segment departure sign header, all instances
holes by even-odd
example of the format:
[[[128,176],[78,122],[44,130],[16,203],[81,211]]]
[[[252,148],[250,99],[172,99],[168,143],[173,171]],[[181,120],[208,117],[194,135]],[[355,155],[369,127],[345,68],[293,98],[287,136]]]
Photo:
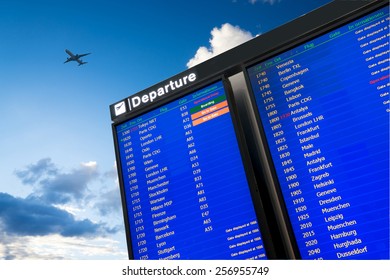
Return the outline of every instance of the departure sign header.
[[[195,81],[196,79],[196,74],[192,73],[191,73],[187,76],[183,76],[183,77],[173,81],[171,80],[166,84],[160,87],[159,87],[155,90],[153,90],[146,94],[142,94],[129,97],[128,99],[130,110],[134,109],[142,105],[146,104],[151,103],[159,97],[163,96],[168,93],[170,93],[186,85]]]
[[[176,76],[169,80],[168,80],[146,90],[140,92],[131,96],[125,100],[123,100],[111,106],[111,113],[113,119],[119,116],[128,112],[133,112],[146,106],[160,99],[165,97],[169,94],[172,94],[178,90],[189,86],[197,80],[197,76],[195,72],[190,72],[192,73],[184,74],[181,76]]]
[[[131,239],[131,256],[136,259],[266,259],[266,254],[240,151],[236,136],[228,99],[222,80],[210,85],[125,122],[114,127],[119,155],[119,166],[123,183],[125,209],[129,227],[127,231]],[[165,93],[173,86],[178,86],[179,82],[174,81],[161,91]],[[189,74],[186,81],[192,82],[197,76]]]

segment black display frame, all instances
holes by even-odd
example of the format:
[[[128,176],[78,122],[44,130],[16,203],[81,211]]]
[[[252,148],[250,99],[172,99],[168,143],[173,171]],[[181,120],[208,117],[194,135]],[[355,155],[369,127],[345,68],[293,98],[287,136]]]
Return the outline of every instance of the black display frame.
[[[273,236],[279,233],[269,226],[264,210],[263,204],[256,178],[254,169],[252,167],[250,154],[247,148],[245,135],[239,119],[238,111],[233,94],[233,91],[229,81],[224,75],[217,75],[217,76],[200,81],[182,90],[178,91],[159,100],[154,103],[150,103],[133,113],[126,115],[126,118],[121,118],[120,122],[111,123],[114,142],[116,161],[121,198],[122,208],[125,227],[128,255],[129,259],[134,259],[134,255],[132,247],[132,240],[130,228],[130,224],[128,214],[128,204],[126,200],[125,187],[122,170],[122,163],[120,157],[120,152],[116,128],[127,121],[134,119],[152,110],[156,109],[176,100],[191,94],[198,90],[220,81],[222,81],[224,88],[229,109],[242,161],[249,187],[251,197],[262,238],[267,258],[269,259],[286,258],[286,256],[277,252],[275,248],[275,244]]]
[[[283,218],[282,222],[285,227],[280,229],[281,232],[286,231],[284,233],[291,244],[285,245],[293,249],[289,257],[296,259],[302,259],[301,254],[296,241],[295,236],[287,210],[284,197],[283,197],[281,188],[269,147],[259,111],[257,107],[254,92],[252,87],[248,69],[258,64],[275,57],[322,35],[329,33],[338,28],[387,6],[388,8],[390,4],[388,1],[375,1],[350,12],[341,17],[330,21],[323,25],[319,25],[311,31],[298,36],[288,38],[281,44],[276,46],[267,52],[260,55],[250,61],[243,64],[243,69],[246,85],[248,90],[251,110],[254,114],[254,120],[251,119],[252,129],[257,129],[261,139],[253,139],[249,144],[249,149],[257,152],[251,153],[258,182],[265,179],[261,176],[267,176],[270,180],[271,184],[267,184],[268,193],[276,195],[270,195],[271,203],[274,209],[279,209],[277,215]],[[262,157],[258,154],[261,149],[260,144],[264,149],[266,162],[265,164]],[[291,25],[287,24],[285,28],[296,31],[296,27],[292,22]],[[268,173],[263,167],[266,164],[270,168]],[[252,137],[256,138],[256,133],[252,133]],[[269,35],[272,37],[272,30]],[[343,1],[334,1],[338,3]]]

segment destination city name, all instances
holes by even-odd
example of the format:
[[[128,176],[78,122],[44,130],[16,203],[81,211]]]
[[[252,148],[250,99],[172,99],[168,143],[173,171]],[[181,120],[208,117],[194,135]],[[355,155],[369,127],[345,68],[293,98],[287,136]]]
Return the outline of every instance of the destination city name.
[[[167,181],[160,183],[157,184],[153,186],[148,187],[148,191],[153,191],[157,189],[165,186],[169,184],[170,181],[168,179]]]
[[[304,89],[304,85],[300,84],[302,85],[296,86],[294,88],[287,90],[284,91],[284,94],[287,95],[292,94],[290,93],[295,93],[299,90]],[[295,84],[296,83],[298,83],[296,82],[300,80],[298,78],[298,80],[291,82]],[[289,83],[285,85],[289,85],[292,83]],[[286,87],[283,87],[284,85],[281,87],[284,88]]]
[[[307,121],[305,121],[299,124],[295,125],[294,124],[295,129],[298,129],[312,124],[314,122],[311,120]]]
[[[150,120],[143,123],[138,124],[138,128],[143,130],[141,130],[140,129],[139,134],[143,134],[143,133],[147,132],[146,129],[147,126],[151,124],[156,123],[157,119],[155,118],[151,119]],[[149,131],[157,128],[156,125],[153,125],[151,126],[147,129]]]
[[[317,157],[317,158],[306,162],[307,166],[312,165],[318,163],[320,163],[326,160],[326,158],[324,157]]]
[[[310,168],[308,169],[310,174],[311,173],[312,173],[324,170],[325,169],[329,169],[327,168],[333,167],[333,166],[332,162],[330,162],[326,164],[323,164],[314,168]]]
[[[313,132],[320,129],[320,126],[319,125],[315,125],[317,126],[310,127],[302,131],[297,131],[296,134],[297,132],[297,136],[301,136],[311,132]],[[306,107],[307,109],[307,106]]]
[[[173,251],[175,251],[175,246],[173,246],[162,250],[158,250],[158,255],[167,254],[168,254]]]
[[[281,82],[287,82],[293,78],[300,76],[308,72],[310,70],[307,68],[305,68],[301,70],[293,73],[289,75],[285,76],[281,78],[280,79]],[[280,71],[279,70],[278,75],[281,76],[293,70],[290,69],[292,68],[287,68],[282,71]]]
[[[152,218],[158,218],[162,216],[166,215],[166,211],[163,211],[158,213],[152,214]]]
[[[295,80],[285,84],[282,84],[282,88],[286,88],[294,85],[299,83],[300,81],[300,79],[297,79]],[[286,90],[285,93],[286,95]]]
[[[290,59],[290,60],[281,64],[277,65],[276,66],[277,69],[280,69],[289,65],[295,62],[293,61],[295,60]]]
[[[343,198],[340,196],[335,196],[335,197],[333,196],[332,198],[324,200],[320,200],[318,201],[319,205],[323,205],[328,204],[341,200]]]
[[[297,117],[292,118],[292,121],[295,122],[299,121],[312,116],[313,115],[312,112],[308,112],[307,114]]]
[[[316,195],[317,197],[321,197],[327,195],[337,192],[337,189],[336,188],[332,188],[332,189],[320,192],[317,192]]]
[[[149,198],[151,198],[165,193],[169,191],[167,190],[169,189],[165,188],[164,189],[157,191],[153,193],[151,193],[149,194]]]
[[[147,159],[153,156],[157,155],[161,153],[161,150],[159,149],[155,149],[157,150],[153,150],[153,151],[146,154],[143,154],[143,159]],[[146,147],[148,148],[142,149],[142,152],[145,152],[150,151],[150,147]]]
[[[329,179],[331,180],[327,180],[327,181],[315,184],[314,183],[314,188],[317,189],[321,188],[331,185],[335,184],[334,183],[334,179]]]
[[[335,206],[327,208],[322,208],[321,210],[323,214],[326,213],[328,213],[343,209],[348,208],[351,206],[350,203],[347,202],[347,203],[336,205],[338,206]]]
[[[144,161],[144,165],[148,165],[153,163],[154,161],[155,160],[152,159]]]
[[[148,184],[152,184],[158,181],[163,180],[166,178],[166,175],[161,175],[163,176],[160,176],[156,178],[149,180],[147,180],[147,184],[150,185]]]
[[[344,218],[343,214],[337,214],[332,216],[326,217],[324,217],[325,222],[334,222],[338,220],[343,220]]]
[[[157,199],[151,200],[149,202],[151,205],[161,202],[165,200],[165,197],[162,197]]]
[[[171,215],[173,216],[169,216],[163,219],[158,220],[153,222],[154,227],[155,226],[162,223],[166,223],[172,220],[176,219],[177,216],[175,215]]]
[[[313,182],[314,181],[320,181],[325,178],[329,177],[331,175],[327,172],[324,173],[319,175],[311,176]]]
[[[310,125],[314,122],[318,122],[323,120],[325,119],[323,115],[318,115],[320,116],[314,117],[314,118],[310,120],[306,120],[303,122],[293,126],[295,127],[293,128],[297,129]],[[305,114],[305,115],[293,118],[293,122],[295,122],[306,118],[312,116],[312,114]]]
[[[356,230],[353,230],[349,231],[343,231],[342,233],[336,234],[331,234],[330,237],[332,240],[348,237],[351,236],[357,236],[357,232]]]
[[[302,151],[308,150],[314,148],[314,145],[310,143],[309,144],[301,146]]]
[[[368,251],[367,246],[364,247],[359,249],[358,248],[353,250],[342,253],[337,253],[337,257],[340,258],[344,258],[365,253],[369,252]]]
[[[167,223],[165,226],[157,228],[154,228],[154,231],[155,233],[163,231],[169,229],[169,225]]]
[[[144,169],[146,172],[157,168],[159,167],[159,164],[157,164],[147,167]]]
[[[304,158],[306,158],[321,154],[321,149],[317,149],[313,151],[312,152],[304,153]]]
[[[302,113],[308,110],[308,106],[305,106],[301,107],[292,111],[291,110],[291,115],[298,114],[298,113]]]
[[[155,125],[151,125],[153,126],[148,127],[148,129],[145,128],[141,130],[139,130],[139,135],[141,135],[151,131],[157,129],[157,126]],[[147,127],[146,126],[150,123],[146,123],[138,125],[139,128]]]
[[[172,231],[165,233],[161,235],[156,235],[155,238],[157,240],[161,240],[159,239],[165,238],[171,236],[175,234],[175,231]]]
[[[163,167],[159,170],[153,171],[154,172],[145,175],[146,178],[149,178],[157,175],[164,172],[168,171],[168,167]]]
[[[172,205],[174,201],[170,200],[168,201],[167,201],[162,204],[151,207],[151,211],[157,211],[161,210],[165,207],[168,207]],[[165,200],[165,196],[164,199],[163,199],[160,201],[155,200],[156,202],[154,203],[157,203]]]
[[[162,138],[162,135],[161,135],[154,137],[155,138],[149,140],[145,142],[143,142],[140,144],[142,148],[143,147],[146,146],[158,141],[162,140],[163,136]],[[143,138],[145,137],[140,137]]]
[[[353,226],[357,224],[357,221],[356,220],[352,220],[350,221],[345,221],[342,223],[335,225],[328,225],[327,227],[329,232],[330,231],[339,230],[339,229],[347,227]]]
[[[300,105],[311,101],[312,99],[312,97],[310,96],[302,98],[300,101],[295,101],[294,103],[290,103],[288,104],[288,108],[293,108]],[[299,93],[298,95],[294,95],[288,98],[285,99],[288,101],[289,101],[297,98],[301,96]]]
[[[351,241],[349,240],[346,241],[341,243],[334,243],[333,245],[335,249],[346,248],[346,249],[350,246],[357,245],[362,243],[362,240],[359,238],[355,238],[355,239]]]
[[[180,259],[181,257],[180,253],[175,253],[177,254],[172,254],[168,256],[163,258],[159,258],[159,260],[169,260],[176,259]]]
[[[317,134],[314,134],[304,138],[300,138],[299,141],[301,144],[312,140],[316,139],[320,137],[319,133],[315,133]]]
[[[152,133],[149,133],[145,135],[140,137],[140,140],[143,141],[148,139],[149,138],[153,137]]]

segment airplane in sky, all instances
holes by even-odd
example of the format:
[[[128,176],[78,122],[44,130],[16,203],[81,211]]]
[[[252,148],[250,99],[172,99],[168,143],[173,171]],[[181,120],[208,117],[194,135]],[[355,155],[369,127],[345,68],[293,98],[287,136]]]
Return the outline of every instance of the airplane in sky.
[[[72,52],[67,49],[65,51],[69,56],[65,62],[63,63],[66,63],[72,61],[77,61],[79,63],[78,66],[82,65],[87,63],[88,62],[83,62],[80,58],[87,55],[91,54],[92,53],[80,54],[81,55],[77,54],[75,56]]]

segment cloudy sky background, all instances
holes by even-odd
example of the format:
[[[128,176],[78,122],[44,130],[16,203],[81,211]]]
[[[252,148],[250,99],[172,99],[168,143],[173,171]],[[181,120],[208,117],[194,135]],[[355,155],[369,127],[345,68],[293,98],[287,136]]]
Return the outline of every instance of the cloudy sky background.
[[[90,0],[86,1],[14,0],[0,0],[0,114],[0,259],[127,259],[127,254],[108,105],[113,103],[240,44],[329,2],[325,0],[270,0],[160,1]],[[66,59],[65,47],[76,53],[93,52],[83,60],[89,63],[78,68],[76,63],[62,64]]]

